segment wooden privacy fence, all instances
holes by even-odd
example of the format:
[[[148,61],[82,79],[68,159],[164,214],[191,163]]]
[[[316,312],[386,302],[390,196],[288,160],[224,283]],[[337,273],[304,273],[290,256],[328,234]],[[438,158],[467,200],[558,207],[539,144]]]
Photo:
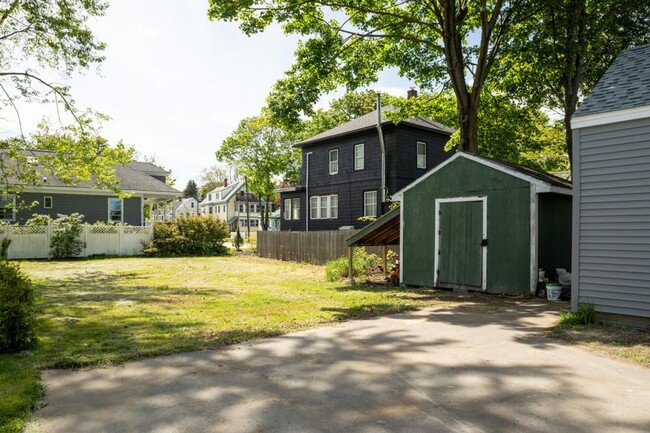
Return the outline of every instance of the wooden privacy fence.
[[[330,260],[346,256],[348,249],[346,240],[360,230],[335,230],[333,231],[293,232],[285,231],[261,231],[257,233],[257,250],[260,257],[299,262],[307,262],[313,264],[322,265]],[[368,252],[381,256],[381,247],[365,247]]]
[[[96,255],[109,255],[128,256],[142,254],[143,244],[151,241],[153,236],[153,226],[142,227],[138,226],[96,226],[84,224],[81,238],[85,246],[80,256],[85,257]],[[8,252],[8,259],[36,259],[49,258],[52,232],[51,226],[33,227],[0,225],[0,239],[7,238],[11,240]]]

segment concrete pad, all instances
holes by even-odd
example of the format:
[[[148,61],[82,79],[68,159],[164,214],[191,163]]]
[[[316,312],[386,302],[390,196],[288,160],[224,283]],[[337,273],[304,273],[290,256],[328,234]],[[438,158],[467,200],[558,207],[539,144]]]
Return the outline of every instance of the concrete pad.
[[[434,309],[342,324],[234,346],[216,351],[204,351],[128,363],[119,367],[81,371],[46,371],[46,406],[35,413],[27,432],[160,433],[203,432],[226,433],[335,433],[528,432],[532,433],[561,432],[650,432],[650,370],[605,358],[540,336],[544,328],[551,325],[556,315],[546,303],[534,302],[495,312]]]

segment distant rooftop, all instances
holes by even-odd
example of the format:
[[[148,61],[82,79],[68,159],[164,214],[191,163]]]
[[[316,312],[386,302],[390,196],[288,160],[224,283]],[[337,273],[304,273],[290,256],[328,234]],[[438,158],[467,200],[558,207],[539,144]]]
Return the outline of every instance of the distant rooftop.
[[[619,55],[578,109],[573,117],[577,117],[645,106],[650,106],[650,45],[643,45],[626,51]]]
[[[320,141],[367,129],[375,128],[377,124],[377,110],[375,110],[329,130],[320,133],[314,136],[296,144],[296,146],[300,147]],[[449,135],[454,132],[454,130],[439,123],[432,120],[418,116],[401,120],[398,124],[404,124],[427,129]],[[397,108],[393,105],[382,106],[382,126],[394,123],[390,120],[385,118],[384,111],[395,111]]]

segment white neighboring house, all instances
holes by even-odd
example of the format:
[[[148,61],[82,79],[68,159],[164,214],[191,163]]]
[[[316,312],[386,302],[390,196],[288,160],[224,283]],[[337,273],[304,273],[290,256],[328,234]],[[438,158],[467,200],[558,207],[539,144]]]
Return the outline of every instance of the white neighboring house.
[[[172,202],[172,214],[173,218],[180,216],[197,216],[199,211],[199,206],[198,202],[195,198],[191,197],[185,198],[180,198]]]
[[[261,217],[264,204],[261,207],[257,197],[250,193],[247,193],[245,181],[239,181],[229,185],[225,180],[225,185],[214,189],[208,193],[204,199],[199,204],[199,209],[200,215],[210,216],[214,216],[219,218],[227,223],[230,231],[234,233],[238,225],[242,236],[245,236],[248,231],[253,232],[261,231]]]

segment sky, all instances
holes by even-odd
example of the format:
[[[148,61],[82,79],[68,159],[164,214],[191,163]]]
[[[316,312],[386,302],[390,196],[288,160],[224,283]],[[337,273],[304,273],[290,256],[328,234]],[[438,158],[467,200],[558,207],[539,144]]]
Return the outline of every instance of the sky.
[[[112,120],[105,124],[101,134],[111,142],[121,140],[134,147],[140,156],[153,156],[158,164],[171,170],[176,181],[175,188],[182,190],[190,178],[199,183],[201,169],[216,163],[215,151],[242,119],[259,113],[272,86],[292,64],[298,38],[285,36],[277,25],[263,33],[247,37],[238,28],[236,23],[212,22],[206,17],[207,0],[111,0],[107,14],[88,23],[98,38],[108,45],[104,53],[106,59],[98,70],[94,68],[76,75],[69,80],[73,97],[79,107],[88,107],[110,116]],[[56,119],[54,108],[40,105],[22,105],[20,109],[24,133],[29,134],[44,115]],[[411,83],[388,70],[371,89],[404,96]],[[18,122],[6,113],[0,121],[0,137],[19,134]],[[319,105],[324,106],[339,92],[323,99]]]

